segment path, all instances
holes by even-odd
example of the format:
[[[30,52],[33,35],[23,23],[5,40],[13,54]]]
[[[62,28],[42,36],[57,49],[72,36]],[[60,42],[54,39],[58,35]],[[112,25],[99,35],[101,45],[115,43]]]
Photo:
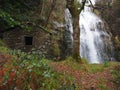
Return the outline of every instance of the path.
[[[111,78],[112,78],[110,72],[110,68],[107,68],[101,72],[95,73],[96,74],[88,72],[84,72],[80,70],[76,70],[72,68],[71,67],[58,62],[53,62],[49,65],[53,68],[54,71],[64,73],[68,75],[69,75],[73,76],[74,80],[74,84],[79,86],[80,90],[114,90],[110,88],[113,88],[113,83],[112,85]],[[104,89],[107,87],[109,89]]]

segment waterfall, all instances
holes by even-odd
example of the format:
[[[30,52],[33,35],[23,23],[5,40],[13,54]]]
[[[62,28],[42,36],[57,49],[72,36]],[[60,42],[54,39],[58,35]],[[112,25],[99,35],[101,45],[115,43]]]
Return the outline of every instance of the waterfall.
[[[81,12],[80,17],[80,26],[81,30],[80,41],[80,53],[81,57],[86,58],[91,63],[100,63],[105,61],[109,59],[110,57],[109,51],[110,52],[112,51],[108,49],[111,48],[107,46],[111,46],[111,42],[109,34],[107,33],[105,29],[104,24],[100,17],[99,17],[95,14],[92,12],[92,8],[88,7],[87,8],[87,4],[89,7],[90,3],[91,2],[88,2],[85,7],[85,9]],[[93,5],[96,3],[94,2],[96,1],[92,0],[91,1]]]
[[[86,5],[83,11],[81,12],[80,17],[80,22],[79,20],[80,26],[80,56],[83,58],[87,59],[89,63],[101,63],[105,61],[110,59],[111,57],[111,40],[109,34],[106,32],[104,24],[102,20],[102,19],[92,12],[92,8],[91,7],[87,7],[91,5],[89,1],[86,4]],[[66,11],[66,17],[69,17],[66,19],[70,28],[69,29],[72,34],[73,32],[72,23],[71,16],[68,9]],[[93,5],[95,4],[95,0],[91,0],[91,1]]]

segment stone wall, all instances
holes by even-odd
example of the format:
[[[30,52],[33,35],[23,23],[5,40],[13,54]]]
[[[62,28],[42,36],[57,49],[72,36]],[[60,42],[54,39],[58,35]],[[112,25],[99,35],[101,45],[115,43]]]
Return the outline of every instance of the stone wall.
[[[51,41],[50,34],[45,32],[46,31],[40,30],[42,29],[37,29],[33,31],[29,32],[27,32],[23,30],[22,30],[18,27],[19,28],[15,28],[9,31],[4,33],[3,38],[4,41],[9,48],[14,49],[19,49],[26,52],[30,52],[31,50],[35,50],[39,52],[39,54],[45,54],[49,52],[50,44],[51,46]],[[26,37],[28,41],[26,43]]]

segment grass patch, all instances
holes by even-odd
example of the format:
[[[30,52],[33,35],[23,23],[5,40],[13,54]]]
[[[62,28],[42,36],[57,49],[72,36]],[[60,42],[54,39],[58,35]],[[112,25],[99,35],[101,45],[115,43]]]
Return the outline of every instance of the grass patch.
[[[69,57],[64,60],[64,61],[61,61],[60,63],[64,64],[64,65],[66,65],[74,69],[74,70],[82,70],[83,72],[91,72],[91,73],[97,73],[97,72],[101,72],[104,71],[104,69],[109,67],[116,66],[116,65],[120,65],[120,63],[117,62],[108,62],[108,61],[104,63],[101,64],[89,64],[87,61],[87,60],[83,59],[81,60],[81,62],[76,62],[72,57]],[[81,63],[82,62],[82,63]],[[59,63],[58,64],[59,64]]]
[[[84,59],[83,59],[79,62],[75,61],[72,57],[67,57],[69,58],[65,58],[67,59],[61,62],[62,64],[67,65],[75,70],[77,70],[88,71],[88,66],[89,66],[87,61]],[[81,62],[82,62],[82,63],[81,64]]]
[[[114,79],[113,82],[120,85],[120,65],[118,65],[114,66],[114,67],[111,71],[111,73]]]
[[[71,68],[73,68],[74,70],[81,70],[85,72],[94,72],[95,73],[95,72],[103,71],[104,70],[104,67],[103,64],[90,64],[84,59],[81,60],[81,62],[76,62],[72,57],[68,57],[67,59],[61,62],[62,64],[70,66]],[[82,63],[81,63],[82,62]]]
[[[103,71],[105,67],[101,64],[89,64],[89,71],[93,73],[95,73]]]
[[[0,53],[4,54],[5,52],[5,54],[10,52],[10,51],[6,46],[0,38]]]

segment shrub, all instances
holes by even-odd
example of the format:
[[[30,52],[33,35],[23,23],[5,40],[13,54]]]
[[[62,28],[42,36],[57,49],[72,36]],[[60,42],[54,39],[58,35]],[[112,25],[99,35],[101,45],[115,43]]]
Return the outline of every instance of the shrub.
[[[0,69],[0,90],[12,90],[16,89],[23,90],[53,90],[53,89],[55,90],[63,88],[73,88],[72,83],[72,82],[71,78],[66,75],[58,73],[53,72],[53,71],[50,67],[48,63],[50,62],[45,59],[41,59],[41,61],[38,56],[34,54],[28,54],[21,52],[22,53],[18,55],[18,51],[12,51],[12,55],[16,56],[15,57],[14,60],[10,60],[6,63],[2,69]]]

